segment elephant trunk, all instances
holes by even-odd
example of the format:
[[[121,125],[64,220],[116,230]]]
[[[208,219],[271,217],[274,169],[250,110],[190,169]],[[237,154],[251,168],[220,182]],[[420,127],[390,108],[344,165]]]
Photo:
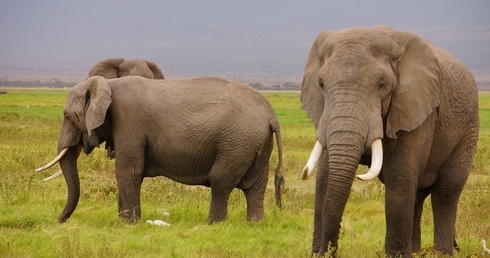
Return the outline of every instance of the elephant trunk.
[[[63,210],[58,218],[58,223],[64,223],[72,214],[76,208],[79,200],[80,194],[80,187],[78,171],[77,166],[77,160],[80,153],[80,148],[76,147],[70,147],[67,152],[59,162],[67,185],[68,191],[68,196],[67,201]]]
[[[368,152],[373,142],[376,142],[375,146],[379,145],[380,140],[375,140],[382,137],[382,127],[381,118],[373,119],[364,110],[368,107],[362,106],[353,106],[341,101],[332,101],[334,105],[326,106],[326,110],[332,111],[324,114],[323,120],[320,121],[317,138],[324,147],[327,153],[321,156],[320,166],[317,181],[317,199],[315,206],[320,207],[316,212],[318,217],[321,222],[321,235],[319,231],[316,237],[321,238],[319,249],[319,255],[322,256],[330,245],[334,252],[337,247],[343,213],[349,196],[357,168],[360,162],[362,155]],[[376,158],[375,164],[376,171],[368,172],[367,179],[377,176],[381,168],[380,163],[382,159]]]
[[[352,142],[352,138],[350,141],[342,140],[346,135],[340,136],[337,132],[329,136],[330,139],[327,146],[328,154],[324,156],[328,159],[328,163],[321,162],[320,164],[327,167],[329,173],[319,173],[319,178],[317,178],[317,190],[325,192],[321,198],[321,200],[317,200],[322,208],[316,212],[321,212],[321,242],[319,252],[320,257],[326,252],[329,245],[335,251],[339,237],[342,217],[348,199],[360,158],[364,150],[364,146]],[[349,137],[359,138],[354,135],[350,135]],[[321,167],[320,169],[326,169]]]

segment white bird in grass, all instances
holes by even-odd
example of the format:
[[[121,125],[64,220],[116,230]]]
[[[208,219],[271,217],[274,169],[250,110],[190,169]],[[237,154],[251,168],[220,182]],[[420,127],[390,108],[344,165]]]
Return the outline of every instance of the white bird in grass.
[[[147,220],[146,222],[152,225],[161,226],[170,226],[170,224],[162,220],[154,220],[156,221]]]
[[[162,220],[156,220],[154,221],[148,220],[145,222],[152,225],[161,226],[170,226],[170,224]],[[168,218],[170,216],[169,212],[164,209],[162,211],[162,217],[164,218]]]
[[[481,241],[483,248],[483,252],[481,253],[486,254],[484,253],[490,254],[490,248],[489,250],[486,246],[486,241],[484,240]]]
[[[164,209],[162,211],[162,215],[164,218],[168,218],[170,216],[169,212]]]

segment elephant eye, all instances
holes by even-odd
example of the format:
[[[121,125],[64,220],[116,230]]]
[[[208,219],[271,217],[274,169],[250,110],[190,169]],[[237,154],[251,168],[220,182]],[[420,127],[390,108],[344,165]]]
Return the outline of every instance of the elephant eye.
[[[386,87],[385,83],[383,81],[379,83],[378,88],[380,90],[384,90]]]
[[[77,113],[75,111],[74,113],[78,122],[80,121],[80,119]]]
[[[322,78],[319,78],[318,82],[320,87],[320,88],[324,88],[324,86]]]

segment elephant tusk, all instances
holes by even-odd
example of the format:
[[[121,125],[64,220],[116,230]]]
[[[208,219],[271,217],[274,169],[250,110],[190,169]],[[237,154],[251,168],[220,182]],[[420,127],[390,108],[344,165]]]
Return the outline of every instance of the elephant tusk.
[[[59,171],[49,177],[44,179],[43,182],[47,182],[52,180],[62,175],[63,174],[62,170],[59,170]]]
[[[383,150],[382,143],[381,139],[377,139],[372,143],[371,147],[372,159],[370,169],[367,173],[362,175],[358,175],[357,178],[361,180],[371,180],[377,177],[379,174],[381,170],[383,161]]]
[[[302,180],[305,180],[309,178],[313,172],[314,169],[318,161],[323,150],[323,147],[319,141],[316,141],[315,145],[311,153],[306,165],[303,169],[300,176]]]
[[[44,166],[39,168],[35,170],[35,172],[39,172],[51,167],[52,166],[58,162],[66,153],[68,151],[68,147],[62,150],[54,160]]]
[[[480,242],[482,243],[483,251],[482,253],[485,254],[485,253],[490,254],[490,249],[487,248],[485,240],[484,239]]]

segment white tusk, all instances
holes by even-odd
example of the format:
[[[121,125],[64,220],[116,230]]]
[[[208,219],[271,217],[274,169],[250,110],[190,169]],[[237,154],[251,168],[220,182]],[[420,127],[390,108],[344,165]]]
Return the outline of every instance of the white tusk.
[[[68,147],[62,150],[54,160],[44,166],[39,168],[35,170],[37,172],[45,170],[45,169],[49,168],[55,164],[65,155],[68,150]]]
[[[370,169],[367,173],[362,175],[358,175],[357,178],[361,180],[371,180],[377,177],[379,174],[381,170],[383,161],[383,150],[382,143],[381,139],[377,139],[372,143],[371,148],[372,159]]]
[[[487,248],[485,240],[484,239],[480,242],[482,243],[483,251],[482,253],[485,254],[485,253],[490,254],[490,249]]]
[[[323,150],[323,147],[319,141],[316,141],[315,145],[311,153],[306,165],[303,169],[300,176],[302,180],[305,180],[309,178],[313,172],[314,169],[320,157]]]
[[[62,175],[63,174],[62,170],[59,170],[59,171],[49,177],[44,179],[43,182],[47,182],[52,180]]]

